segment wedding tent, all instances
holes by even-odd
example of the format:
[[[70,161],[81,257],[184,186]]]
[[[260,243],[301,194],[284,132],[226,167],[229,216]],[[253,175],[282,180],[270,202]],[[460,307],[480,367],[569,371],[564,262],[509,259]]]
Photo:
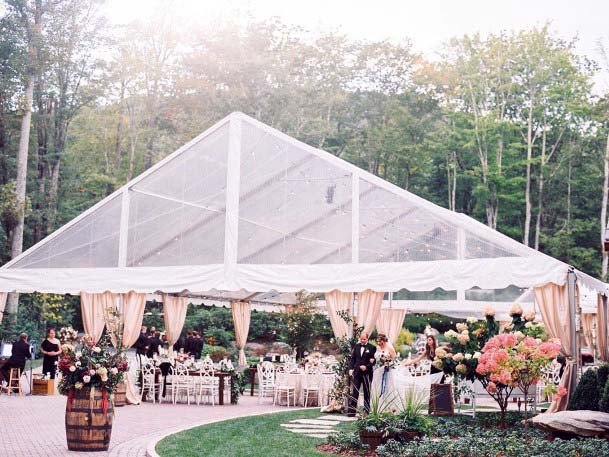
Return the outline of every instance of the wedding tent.
[[[132,341],[141,323],[147,294],[157,294],[165,305],[165,324],[170,345],[180,336],[188,300],[230,300],[241,364],[245,363],[244,350],[252,305],[290,304],[298,290],[325,293],[325,303],[333,330],[339,336],[347,333],[347,324],[338,317],[341,310],[351,311],[356,301],[358,321],[368,332],[376,328],[396,336],[404,320],[404,308],[448,312],[478,312],[489,302],[499,302],[505,315],[512,300],[537,306],[550,335],[562,341],[562,353],[570,360],[561,384],[573,385],[577,364],[576,283],[598,297],[597,327],[604,330],[607,324],[607,285],[500,233],[467,216],[442,208],[324,151],[313,148],[243,114],[233,113],[7,264],[0,268],[0,305],[4,304],[7,292],[39,292],[80,294],[85,331],[98,339],[104,327],[104,308],[121,309],[126,341]],[[391,309],[382,309],[384,295],[405,290],[419,299],[385,300]],[[604,332],[598,342],[608,359],[607,336]],[[449,294],[433,303],[439,289]]]
[[[456,292],[461,299],[470,288],[501,289],[513,286],[528,288],[549,283],[564,284],[570,266],[512,240],[467,216],[444,209],[332,155],[298,141],[238,112],[232,114],[1,268],[0,291],[73,293],[85,292],[156,292],[204,295],[207,291],[294,292],[303,289],[319,293],[333,290],[430,291],[439,288]],[[604,293],[607,285],[579,272],[577,277],[592,289]]]

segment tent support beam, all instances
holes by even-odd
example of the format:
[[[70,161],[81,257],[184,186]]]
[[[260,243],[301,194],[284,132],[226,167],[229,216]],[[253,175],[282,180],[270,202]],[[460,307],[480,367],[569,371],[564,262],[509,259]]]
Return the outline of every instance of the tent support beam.
[[[574,271],[570,269],[567,274],[568,296],[570,327],[571,353],[573,356],[573,375],[571,379],[570,393],[574,393],[577,386],[579,375],[580,355],[579,350],[580,352],[578,337],[579,339],[579,317],[577,313],[578,309],[576,301],[576,276]]]

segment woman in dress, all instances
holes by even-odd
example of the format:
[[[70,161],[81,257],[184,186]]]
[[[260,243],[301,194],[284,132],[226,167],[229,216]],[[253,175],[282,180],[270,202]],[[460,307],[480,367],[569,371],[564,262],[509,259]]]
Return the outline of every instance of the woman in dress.
[[[51,379],[55,379],[56,368],[57,362],[61,353],[61,345],[59,340],[55,336],[55,330],[51,328],[48,329],[46,338],[41,345],[41,351],[43,355],[43,374],[49,373]]]
[[[433,335],[429,334],[426,338],[426,344],[424,349],[418,356],[413,359],[405,361],[404,366],[414,365],[419,363],[423,360],[433,361],[435,357],[435,352],[437,347],[437,343],[436,339]],[[439,373],[440,371],[431,364],[431,374]]]
[[[393,392],[394,390],[392,375],[393,368],[386,369],[384,363],[385,361],[389,362],[394,360],[396,356],[396,352],[392,345],[388,341],[387,336],[383,334],[378,334],[376,341],[377,349],[375,353],[375,367],[373,375],[373,391],[377,393],[380,397],[387,392]]]

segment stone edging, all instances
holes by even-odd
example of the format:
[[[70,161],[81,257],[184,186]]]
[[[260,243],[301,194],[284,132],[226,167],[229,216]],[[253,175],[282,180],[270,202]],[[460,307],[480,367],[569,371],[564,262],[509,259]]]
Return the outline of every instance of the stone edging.
[[[253,413],[240,416],[236,416],[233,418],[229,418],[207,421],[183,426],[164,433],[162,435],[154,437],[154,438],[146,444],[146,457],[160,457],[155,449],[157,444],[163,439],[174,434],[202,426],[213,424],[215,423],[229,421],[247,417],[260,416],[279,413],[303,410],[310,410],[314,408],[299,407],[301,408],[291,408],[284,410],[271,411],[262,413]]]

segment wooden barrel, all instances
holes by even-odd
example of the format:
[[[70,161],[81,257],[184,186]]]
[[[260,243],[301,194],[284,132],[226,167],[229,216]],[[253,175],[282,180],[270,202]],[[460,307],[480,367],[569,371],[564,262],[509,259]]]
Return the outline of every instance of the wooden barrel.
[[[108,450],[111,436],[114,413],[112,403],[108,395],[108,406],[105,413],[102,412],[102,393],[100,389],[96,389],[93,397],[91,398],[91,388],[84,388],[75,391],[71,411],[66,405],[65,424],[68,449],[72,451],[85,451],[89,452],[104,451]]]
[[[125,406],[126,404],[126,384],[124,383],[121,383],[117,384],[116,390],[114,394],[114,406],[119,407]]]

